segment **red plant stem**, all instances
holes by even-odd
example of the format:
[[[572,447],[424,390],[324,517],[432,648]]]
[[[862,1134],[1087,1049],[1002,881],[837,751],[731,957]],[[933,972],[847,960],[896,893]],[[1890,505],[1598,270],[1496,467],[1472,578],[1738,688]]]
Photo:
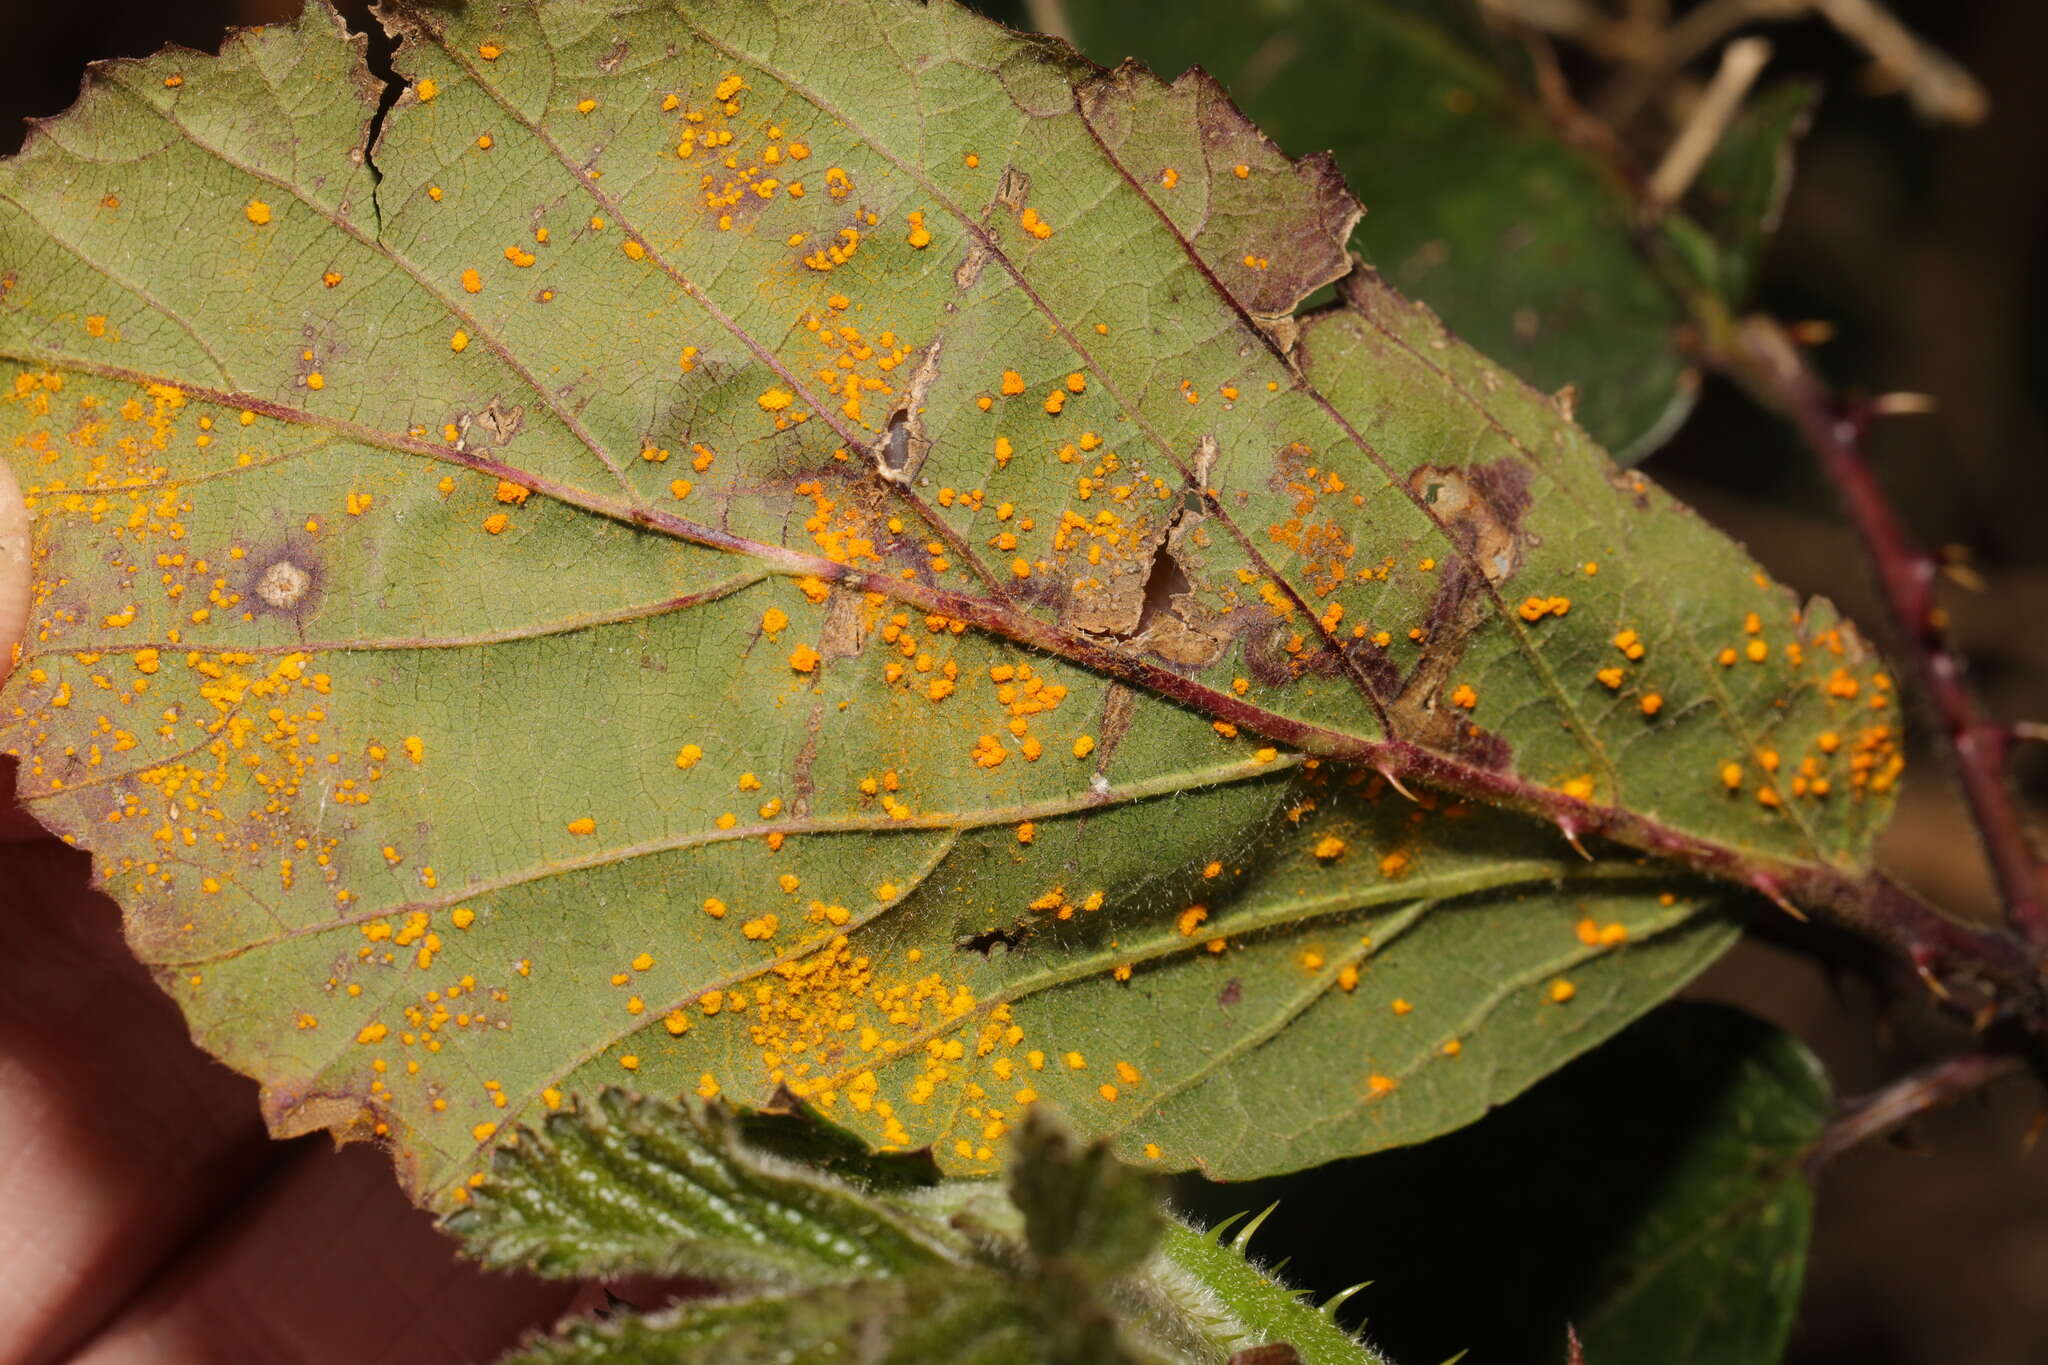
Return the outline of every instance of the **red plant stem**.
[[[1865,547],[1918,678],[1920,690],[1937,716],[1999,890],[2007,921],[2027,942],[2037,959],[2048,956],[2048,903],[2043,900],[2040,870],[2012,787],[2006,777],[2007,732],[1987,717],[1963,681],[1963,662],[1947,642],[1933,594],[1937,565],[1910,537],[1881,490],[1862,448],[1868,409],[1847,409],[1835,399],[1799,347],[1775,320],[1756,316],[1742,324],[1733,355],[1726,358],[1734,375],[1793,422],[1832,482]]]
[[[1874,1092],[1846,1104],[1841,1114],[1824,1131],[1807,1158],[1808,1171],[1815,1172],[1852,1147],[1891,1131],[1923,1113],[1946,1106],[2025,1066],[2024,1058],[2012,1052],[1972,1051],[1953,1055],[1905,1075]]]

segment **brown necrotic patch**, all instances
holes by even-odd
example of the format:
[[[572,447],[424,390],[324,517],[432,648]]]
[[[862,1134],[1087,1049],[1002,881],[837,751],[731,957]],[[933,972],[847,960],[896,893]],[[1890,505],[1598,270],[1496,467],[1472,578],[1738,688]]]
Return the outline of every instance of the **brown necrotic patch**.
[[[275,545],[251,551],[244,560],[244,580],[238,591],[247,607],[257,615],[282,617],[304,622],[316,612],[323,593],[326,575],[324,562],[316,552],[309,536],[291,535]]]
[[[1061,614],[1065,626],[1105,641],[1126,645],[1183,669],[1203,669],[1221,657],[1234,633],[1225,613],[1201,601],[1199,593],[1208,534],[1205,524],[1211,505],[1210,496],[1200,485],[1215,457],[1214,437],[1204,437],[1195,462],[1201,474],[1178,492],[1162,518],[1120,518],[1113,528],[1080,520],[1063,529]]]
[[[288,612],[295,610],[311,589],[312,579],[310,571],[290,559],[281,559],[269,566],[256,580],[253,586],[254,595],[271,609]]]
[[[1430,510],[1466,559],[1493,584],[1503,583],[1519,568],[1524,556],[1525,538],[1521,523],[1531,503],[1529,470],[1517,461],[1507,460],[1461,469],[1422,465],[1409,474],[1408,486]]]
[[[461,434],[460,444],[466,449],[495,450],[507,445],[524,427],[525,406],[505,403],[502,399],[494,397],[481,411],[461,413],[455,422]]]
[[[919,352],[911,368],[901,398],[892,408],[881,436],[871,445],[870,456],[878,476],[896,487],[909,487],[916,480],[932,445],[924,429],[923,414],[930,391],[940,375],[941,342],[936,340]]]
[[[1233,624],[1231,616],[1248,617],[1251,613],[1221,611],[1201,601],[1196,590],[1206,502],[1193,492],[1185,494],[1148,578],[1140,614],[1137,642],[1145,651],[1178,668],[1200,671],[1221,658],[1241,620]]]
[[[1531,504],[1529,469],[1512,460],[1455,469],[1422,464],[1410,473],[1407,486],[1433,516],[1457,549],[1444,564],[1439,585],[1424,615],[1427,644],[1390,705],[1397,730],[1408,739],[1453,753],[1488,768],[1504,768],[1512,755],[1505,741],[1474,724],[1466,713],[1444,702],[1447,686],[1473,635],[1496,617],[1498,589],[1522,567],[1530,541],[1522,523]]]

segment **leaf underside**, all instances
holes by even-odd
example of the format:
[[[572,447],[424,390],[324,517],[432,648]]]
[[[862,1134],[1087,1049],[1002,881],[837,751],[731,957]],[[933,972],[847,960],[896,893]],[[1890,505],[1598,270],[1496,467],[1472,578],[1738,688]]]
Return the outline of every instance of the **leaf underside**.
[[[1022,1108],[1043,1097],[1131,1160],[1240,1178],[1422,1139],[1470,1120],[1665,997],[1730,941],[1725,891],[1597,843],[1584,861],[1547,828],[1456,794],[1516,792],[1630,813],[1730,858],[1859,865],[1897,774],[1895,715],[1877,662],[1824,602],[1804,606],[1646,478],[1621,472],[1552,406],[1360,269],[1330,311],[1289,312],[1340,274],[1355,208],[1328,162],[1287,160],[1204,78],[1103,70],[942,3],[668,5],[589,2],[395,11],[403,89],[366,155],[380,91],[333,13],[232,36],[218,59],[177,52],[95,68],[83,98],[0,170],[0,441],[35,514],[35,622],[0,716],[28,809],[94,854],[131,937],[211,1052],[261,1080],[273,1129],[385,1136],[418,1198],[454,1202],[504,1127],[608,1084],[814,1106],[870,1141],[983,1173]],[[1412,803],[1356,761],[1390,741],[1430,757],[1448,790]]]

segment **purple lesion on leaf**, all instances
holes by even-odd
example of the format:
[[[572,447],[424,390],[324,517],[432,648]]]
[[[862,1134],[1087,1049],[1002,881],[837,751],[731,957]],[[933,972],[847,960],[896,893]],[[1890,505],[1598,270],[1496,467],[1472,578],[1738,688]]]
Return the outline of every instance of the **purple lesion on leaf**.
[[[1364,677],[1374,696],[1383,700],[1398,693],[1401,681],[1401,670],[1386,649],[1369,638],[1351,640],[1346,649],[1353,669]]]
[[[1308,677],[1334,677],[1346,672],[1346,659],[1295,618],[1276,618],[1268,607],[1259,605],[1240,607],[1231,613],[1231,620],[1240,626],[1245,667],[1254,682],[1265,688],[1282,688]],[[1384,653],[1367,647],[1348,651],[1366,670],[1368,679],[1377,692],[1380,679],[1394,677]]]
[[[1454,757],[1477,767],[1495,771],[1505,771],[1512,766],[1513,749],[1503,737],[1478,725],[1459,713],[1453,711],[1451,733],[1443,748]]]

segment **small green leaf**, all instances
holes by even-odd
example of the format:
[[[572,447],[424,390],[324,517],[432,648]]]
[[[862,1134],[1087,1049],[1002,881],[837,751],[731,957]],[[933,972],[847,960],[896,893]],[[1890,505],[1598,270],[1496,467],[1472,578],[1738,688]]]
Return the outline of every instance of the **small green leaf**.
[[[793,1360],[832,1360],[853,1341],[868,1343],[862,1361],[1042,1360],[1060,1365],[1212,1365],[1235,1351],[1292,1341],[1308,1365],[1356,1365],[1370,1358],[1357,1343],[1242,1258],[1242,1237],[1223,1245],[1163,1216],[1155,1177],[1119,1165],[1101,1144],[1083,1145],[1046,1109],[1033,1110],[1016,1139],[1009,1200],[994,1182],[947,1182],[879,1194],[836,1175],[765,1156],[739,1139],[740,1123],[722,1109],[633,1097],[608,1089],[589,1107],[552,1116],[540,1135],[523,1129],[446,1225],[484,1263],[561,1275],[685,1275],[710,1281],[722,1296],[690,1301],[663,1313],[573,1324],[517,1359],[530,1361],[641,1360],[753,1359],[771,1343]],[[803,1146],[786,1122],[780,1134],[785,1146]],[[829,1132],[815,1142],[841,1146]]]
[[[740,1288],[847,1281],[959,1262],[957,1246],[876,1198],[820,1171],[752,1151],[739,1139],[736,1121],[723,1110],[648,1100],[607,1088],[577,1111],[550,1115],[540,1133],[499,1149],[490,1177],[447,1223],[483,1263],[567,1277],[642,1274],[695,1276]]]
[[[1043,1110],[1032,1110],[1018,1128],[1007,1176],[1010,1197],[1024,1215],[1026,1244],[1041,1261],[1066,1261],[1092,1280],[1120,1276],[1144,1259],[1158,1242],[1163,1224],[1158,1207],[1161,1190],[1156,1179],[1117,1162],[1105,1143],[1080,1143],[1065,1124],[1052,1121]]]
[[[1764,249],[1776,229],[1792,181],[1794,149],[1809,125],[1820,91],[1810,82],[1788,81],[1763,91],[1734,119],[1702,169],[1688,201],[1692,216],[1715,246],[1714,268],[1707,278],[1718,296],[1739,305],[1750,292]]]
[[[1805,1047],[1771,1025],[1719,1005],[1667,1005],[1470,1128],[1416,1147],[1334,1167],[1270,1188],[1220,1187],[1197,1196],[1197,1207],[1282,1197],[1271,1244],[1296,1252],[1301,1271],[1331,1285],[1369,1276],[1374,1285],[1357,1299],[1381,1345],[1401,1360],[1436,1361],[1468,1348],[1476,1360],[1557,1361],[1568,1324],[1577,1325],[1589,1363],[1653,1361],[1684,1365],[1769,1365],[1783,1350],[1798,1301],[1813,1210],[1803,1160],[1832,1111],[1826,1077]],[[1483,1295],[1486,1312],[1467,1311]]]
[[[1086,1359],[1049,1355],[1037,1323],[1000,1277],[988,1273],[926,1271],[903,1278],[825,1286],[775,1295],[685,1302],[655,1314],[620,1313],[605,1320],[579,1321],[502,1359],[501,1365],[753,1365],[757,1362],[788,1362],[797,1365],[1047,1365],[1137,1365],[1110,1340],[1099,1339]]]
[[[1721,1008],[1695,1006],[1673,1009],[1619,1040],[1605,1077],[1583,1079],[1585,1087],[1609,1081],[1608,1096],[1627,1095],[1633,1079],[1632,1104],[1650,1110],[1661,1093],[1711,1080],[1684,1136],[1650,1129],[1619,1114],[1602,1142],[1667,1144],[1661,1170],[1624,1235],[1605,1250],[1576,1320],[1591,1361],[1655,1359],[1678,1365],[1753,1365],[1778,1359],[1790,1332],[1803,1281],[1814,1201],[1802,1162],[1832,1112],[1829,1083],[1818,1061],[1797,1040],[1760,1021]]]

